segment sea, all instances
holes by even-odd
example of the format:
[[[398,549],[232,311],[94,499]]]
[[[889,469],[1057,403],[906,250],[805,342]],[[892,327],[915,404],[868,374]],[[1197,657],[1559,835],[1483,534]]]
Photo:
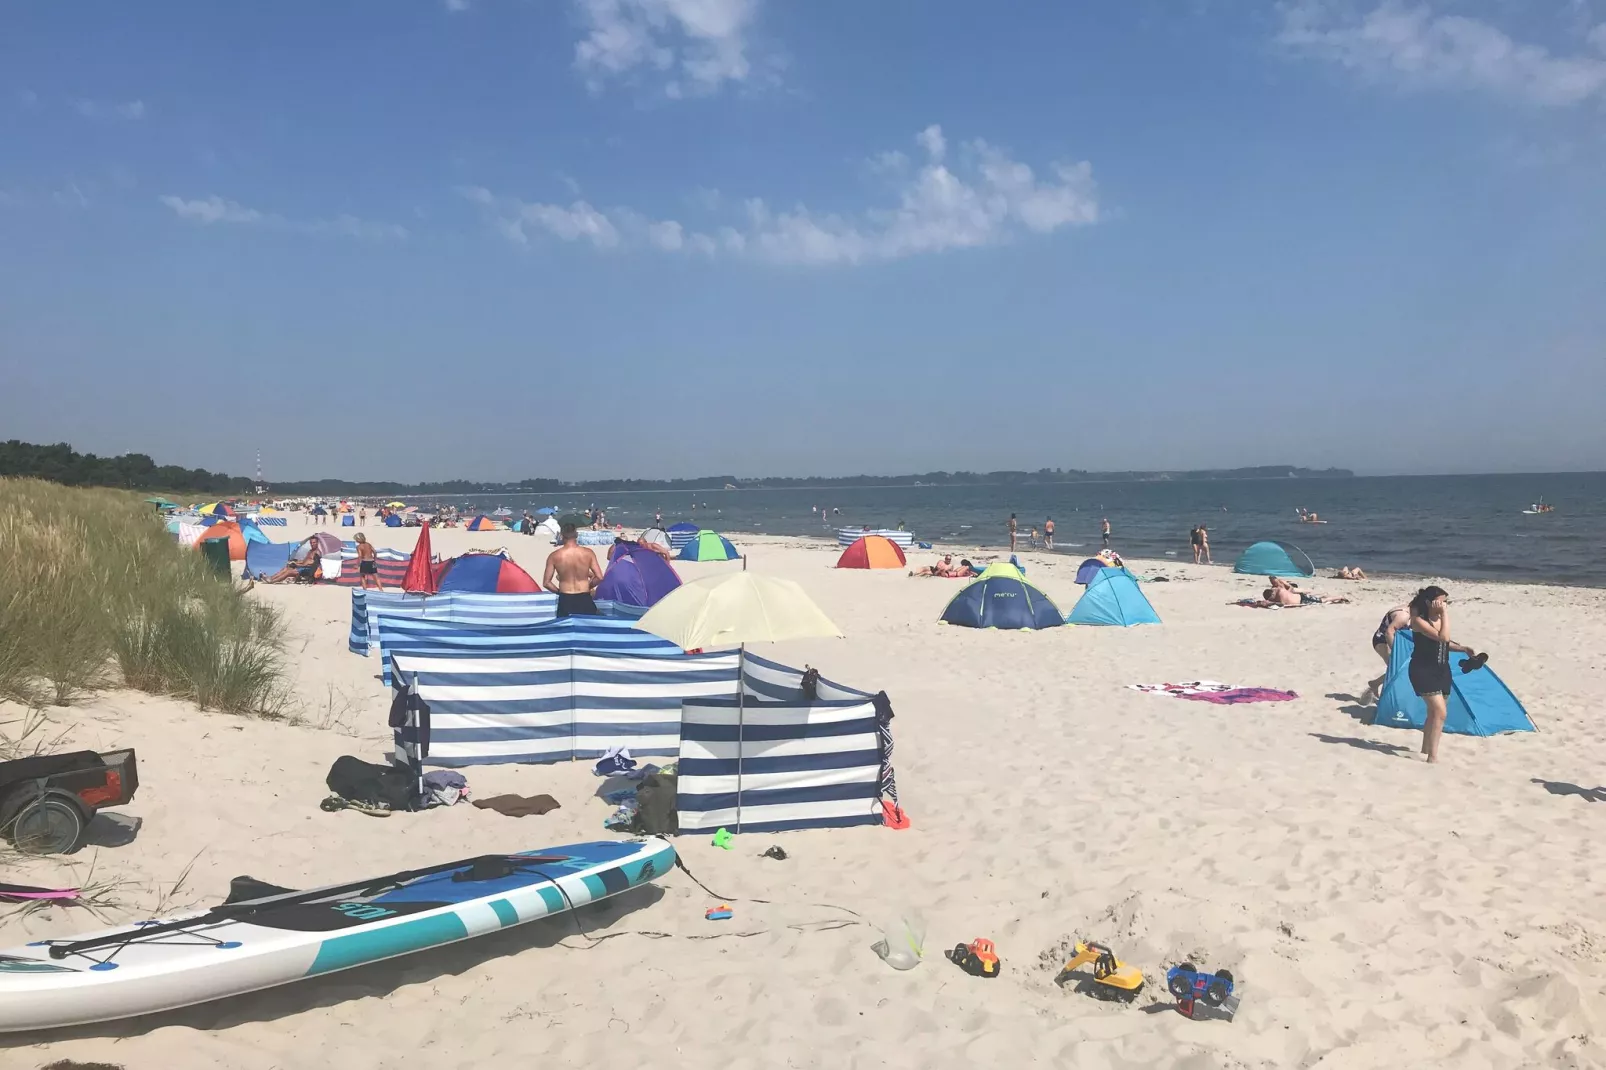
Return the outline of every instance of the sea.
[[[628,530],[645,528],[660,511],[665,525],[686,521],[723,532],[739,543],[744,532],[834,538],[839,527],[907,528],[917,540],[956,547],[1007,548],[1007,518],[1016,513],[1022,537],[1051,517],[1056,525],[1056,553],[1084,557],[1100,547],[1100,521],[1109,518],[1114,549],[1132,558],[1192,560],[1188,533],[1199,523],[1207,527],[1215,563],[1229,565],[1246,546],[1261,539],[1298,545],[1320,569],[1356,564],[1370,573],[1606,587],[1606,473],[1542,474],[1107,482],[1019,485],[931,485],[677,491],[588,492],[526,499],[514,494],[473,495],[456,502],[482,512],[556,507],[562,513],[597,506]],[[1533,516],[1523,512],[1542,500],[1555,510]],[[1300,509],[1316,513],[1326,524],[1300,522]]]

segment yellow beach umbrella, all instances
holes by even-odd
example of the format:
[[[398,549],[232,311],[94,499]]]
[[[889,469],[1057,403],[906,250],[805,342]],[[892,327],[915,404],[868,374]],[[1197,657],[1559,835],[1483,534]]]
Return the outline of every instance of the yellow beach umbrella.
[[[405,503],[400,501],[394,501],[387,503],[386,507],[394,509],[405,508]]]
[[[635,627],[667,639],[686,649],[738,646],[751,642],[772,642],[815,637],[840,637],[843,633],[794,581],[744,571],[688,581],[665,596],[641,617]]]
[[[739,653],[736,687],[737,709],[737,833],[741,832],[741,807],[743,772],[742,745],[745,723],[745,692],[742,684],[745,667],[745,645],[749,642],[771,642],[814,637],[839,637],[843,634],[796,582],[745,571],[688,581],[666,595],[635,623],[638,629],[663,637],[686,649],[738,645]]]

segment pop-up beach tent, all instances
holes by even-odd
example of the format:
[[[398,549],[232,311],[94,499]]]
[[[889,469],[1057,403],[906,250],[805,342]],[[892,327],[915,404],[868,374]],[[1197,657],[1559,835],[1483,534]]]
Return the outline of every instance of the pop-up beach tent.
[[[1086,590],[1068,617],[1068,624],[1128,626],[1161,623],[1160,619],[1133,577],[1124,568],[1105,568],[1088,583]]]
[[[696,538],[700,530],[697,525],[685,522],[681,522],[670,526],[665,530],[670,542],[671,549],[677,552],[687,543]]]
[[[1447,700],[1447,713],[1444,731],[1456,734],[1485,736],[1509,732],[1534,731],[1534,725],[1525,708],[1494,671],[1487,667],[1467,673],[1460,671],[1466,655],[1452,651],[1450,658],[1452,688]],[[1426,702],[1415,694],[1408,677],[1408,665],[1414,646],[1414,636],[1407,628],[1396,632],[1388,670],[1374,717],[1373,724],[1420,730],[1425,724]]]
[[[971,628],[1036,629],[1060,626],[1065,623],[1064,617],[1049,597],[1024,580],[1018,569],[1006,563],[994,563],[950,600],[940,619],[945,622]]]
[[[666,558],[654,548],[631,542],[616,543],[616,548],[623,547],[617,554],[612,554],[604,576],[595,593],[596,598],[635,606],[650,607],[681,584],[680,578]]]
[[[505,530],[504,525],[498,521],[484,515],[478,515],[465,524],[465,530],[476,531]]]
[[[1237,558],[1233,572],[1244,574],[1286,577],[1313,576],[1314,568],[1310,558],[1296,546],[1273,541],[1262,541],[1251,545]]]
[[[451,559],[438,566],[435,574],[439,592],[498,593],[535,593],[541,590],[540,586],[521,566],[499,553],[474,553],[470,552]]]
[[[721,535],[708,529],[697,532],[696,537],[684,544],[678,555],[679,559],[693,561],[724,561],[737,559],[740,555],[732,543]]]
[[[881,536],[871,535],[856,539],[840,556],[836,567],[851,569],[895,569],[904,567],[907,562],[903,550],[895,543]]]

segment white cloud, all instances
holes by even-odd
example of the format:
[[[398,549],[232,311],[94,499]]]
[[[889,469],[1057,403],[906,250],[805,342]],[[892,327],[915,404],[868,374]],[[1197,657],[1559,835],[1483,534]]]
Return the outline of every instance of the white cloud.
[[[80,116],[91,119],[114,118],[129,120],[140,120],[146,115],[146,108],[143,102],[139,100],[123,102],[104,102],[85,99],[74,99],[71,106]]]
[[[76,181],[70,181],[52,193],[52,199],[56,204],[69,207],[84,208],[89,206],[90,199]]]
[[[157,199],[182,219],[208,226],[221,223],[254,226],[312,234],[344,236],[373,241],[402,240],[408,237],[408,231],[399,225],[365,220],[346,214],[320,220],[292,220],[274,213],[266,213],[214,195],[205,198],[187,199],[172,195],[163,195]]]
[[[900,168],[881,168],[894,193],[893,205],[849,214],[817,212],[803,205],[778,210],[759,197],[741,203],[740,216],[705,233],[675,220],[652,220],[629,208],[599,209],[581,199],[566,206],[500,197],[481,187],[463,187],[458,193],[486,210],[494,227],[517,244],[528,245],[535,230],[567,242],[585,241],[602,250],[646,246],[666,252],[755,258],[775,263],[817,265],[864,263],[1004,243],[1023,233],[1043,234],[1100,221],[1100,207],[1089,163],[1055,163],[1043,177],[999,148],[978,139],[962,143],[952,166],[946,161],[951,149],[940,127],[933,125],[915,137],[927,160],[911,174],[905,157]],[[704,195],[701,205],[711,212],[719,210],[725,199]],[[873,159],[884,164],[887,153]]]
[[[638,81],[648,76],[662,79],[662,92],[672,98],[712,94],[729,84],[741,85],[755,76],[748,37],[759,0],[573,0],[586,36],[575,47],[574,65],[594,93],[614,81]]]
[[[1606,21],[1595,26],[1588,32],[1587,37],[1588,41],[1597,48],[1606,52]]]
[[[1476,89],[1542,106],[1573,106],[1606,93],[1606,60],[1587,55],[1558,56],[1541,45],[1519,42],[1493,24],[1465,16],[1437,14],[1427,5],[1387,0],[1360,18],[1328,0],[1296,0],[1284,4],[1278,42],[1293,51],[1322,58],[1372,78],[1398,80],[1406,84],[1445,89]]]

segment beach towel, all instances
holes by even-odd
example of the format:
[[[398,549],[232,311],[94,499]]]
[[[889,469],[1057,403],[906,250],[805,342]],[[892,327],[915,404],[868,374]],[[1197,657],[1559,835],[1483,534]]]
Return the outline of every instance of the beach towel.
[[[1245,598],[1227,604],[1247,608],[1268,609],[1299,608],[1297,607],[1286,607],[1260,599],[1250,598]]]
[[[1147,693],[1198,701],[1229,705],[1274,701],[1289,701],[1298,697],[1297,692],[1259,687],[1243,687],[1212,681],[1194,681],[1185,683],[1142,684],[1126,685],[1131,689]]]
[[[1230,689],[1225,691],[1182,693],[1175,696],[1183,699],[1229,705],[1263,702],[1291,701],[1298,698],[1297,692],[1258,687],[1247,687]]]
[[[1186,694],[1211,693],[1227,692],[1235,689],[1235,685],[1212,681],[1201,680],[1178,683],[1143,684],[1126,685],[1131,689],[1146,693],[1176,696]]]
[[[504,794],[485,799],[473,800],[472,805],[477,808],[489,809],[509,817],[539,816],[560,807],[560,803],[549,794],[542,794],[530,797],[525,797],[512,794]]]

